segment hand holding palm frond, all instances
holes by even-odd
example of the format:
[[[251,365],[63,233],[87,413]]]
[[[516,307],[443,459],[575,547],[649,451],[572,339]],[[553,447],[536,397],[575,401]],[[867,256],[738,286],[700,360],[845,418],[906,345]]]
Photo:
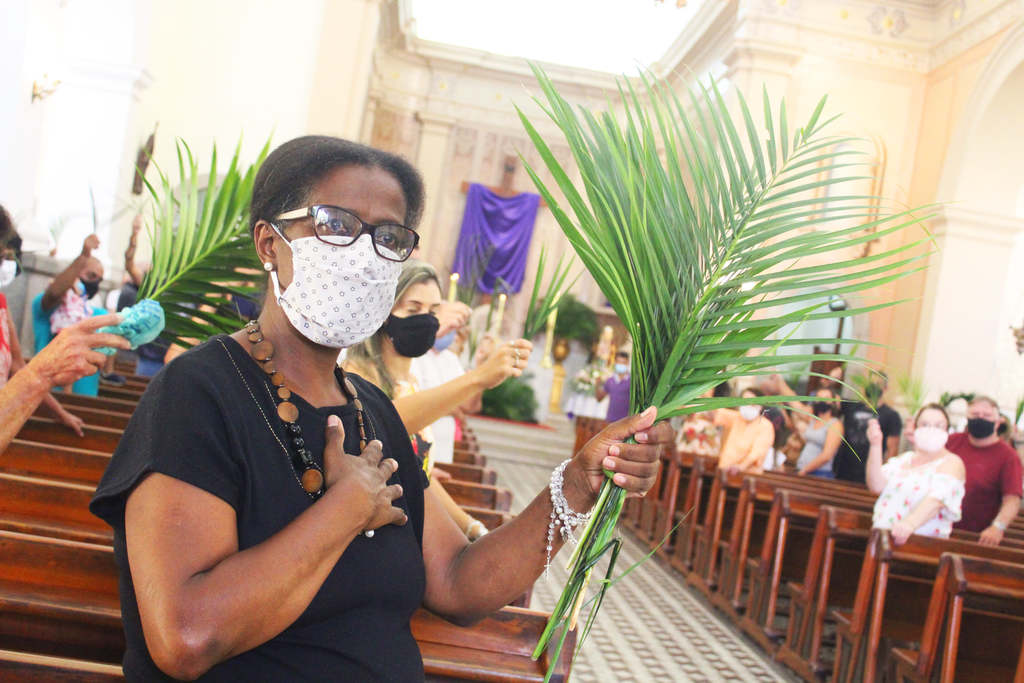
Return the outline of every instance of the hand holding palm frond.
[[[565,136],[582,179],[579,190],[522,110],[519,117],[569,206],[570,215],[532,167],[526,168],[578,255],[632,336],[631,407],[634,413],[653,404],[662,418],[745,403],[778,403],[783,397],[752,399],[702,397],[714,385],[735,377],[770,373],[780,361],[773,352],[783,346],[838,342],[776,337],[787,324],[867,313],[890,303],[832,312],[827,309],[827,297],[866,291],[917,270],[924,238],[872,256],[844,256],[850,248],[894,233],[923,220],[908,211],[880,217],[877,197],[844,195],[825,202],[813,193],[851,180],[848,139],[822,137],[823,98],[805,125],[790,134],[783,102],[776,116],[764,94],[764,130],[759,130],[741,96],[735,122],[716,87],[693,89],[685,102],[666,87],[641,78],[641,94],[628,81],[620,86],[622,117],[572,108],[540,69],[533,68],[545,98],[537,101]],[[574,623],[591,570],[601,554],[615,545],[611,537],[623,503],[623,491],[608,481],[573,557],[570,578],[537,653],[570,614]],[[786,354],[785,362],[832,359],[855,361],[847,354]]]
[[[217,333],[234,331],[245,321],[229,303],[228,297],[255,296],[262,274],[248,234],[248,210],[256,173],[269,149],[269,139],[255,163],[243,172],[238,168],[240,143],[222,177],[218,177],[216,147],[213,152],[205,189],[200,199],[200,176],[198,164],[187,145],[180,140],[177,149],[180,181],[176,189],[161,169],[159,191],[147,181],[147,186],[156,203],[153,211],[154,227],[150,232],[153,249],[152,267],[140,288],[139,297],[155,299],[164,309],[166,316],[165,335],[186,346]]]

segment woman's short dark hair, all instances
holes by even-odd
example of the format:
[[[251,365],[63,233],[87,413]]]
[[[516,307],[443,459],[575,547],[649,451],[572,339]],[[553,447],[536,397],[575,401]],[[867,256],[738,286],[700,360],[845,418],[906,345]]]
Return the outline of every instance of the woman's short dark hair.
[[[271,152],[261,166],[254,183],[250,211],[250,230],[254,231],[256,223],[261,220],[270,222],[282,213],[303,207],[315,185],[334,169],[349,166],[381,169],[393,176],[401,187],[406,202],[405,224],[414,229],[422,216],[424,200],[424,190],[421,175],[408,161],[397,155],[347,140],[329,136],[312,135],[296,138],[284,143]]]
[[[0,246],[4,246],[16,233],[13,222],[10,215],[4,207],[0,204]]]

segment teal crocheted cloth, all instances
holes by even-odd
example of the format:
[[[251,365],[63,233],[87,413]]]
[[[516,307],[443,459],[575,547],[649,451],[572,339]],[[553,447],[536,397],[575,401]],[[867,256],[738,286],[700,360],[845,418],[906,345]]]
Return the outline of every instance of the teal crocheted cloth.
[[[163,329],[165,325],[165,316],[162,307],[155,300],[145,299],[132,306],[121,311],[122,321],[119,325],[100,328],[98,332],[118,334],[126,338],[131,344],[133,350],[144,344],[154,341]],[[104,347],[97,350],[108,355],[114,354],[116,350],[108,347]]]

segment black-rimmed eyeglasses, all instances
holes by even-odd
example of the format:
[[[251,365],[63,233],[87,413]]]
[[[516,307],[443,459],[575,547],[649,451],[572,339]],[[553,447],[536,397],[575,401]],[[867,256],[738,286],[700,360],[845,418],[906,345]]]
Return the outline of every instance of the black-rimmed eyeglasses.
[[[279,214],[276,219],[280,221],[302,219],[310,216],[313,220],[314,235],[317,239],[334,246],[350,246],[364,233],[369,233],[375,252],[384,259],[400,262],[407,260],[417,245],[419,238],[418,234],[410,228],[396,223],[369,224],[363,221],[352,212],[340,207],[328,205],[313,205]]]

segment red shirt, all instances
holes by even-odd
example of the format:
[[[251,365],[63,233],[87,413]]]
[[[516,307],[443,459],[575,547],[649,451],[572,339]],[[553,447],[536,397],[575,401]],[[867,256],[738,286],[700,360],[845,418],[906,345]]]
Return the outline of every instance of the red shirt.
[[[1002,440],[981,449],[970,444],[968,433],[957,433],[949,436],[946,446],[947,450],[959,456],[964,463],[966,471],[965,494],[962,504],[962,516],[960,521],[953,526],[958,529],[979,532],[987,528],[997,515],[1004,495],[1022,496],[1022,467],[1017,452]]]

